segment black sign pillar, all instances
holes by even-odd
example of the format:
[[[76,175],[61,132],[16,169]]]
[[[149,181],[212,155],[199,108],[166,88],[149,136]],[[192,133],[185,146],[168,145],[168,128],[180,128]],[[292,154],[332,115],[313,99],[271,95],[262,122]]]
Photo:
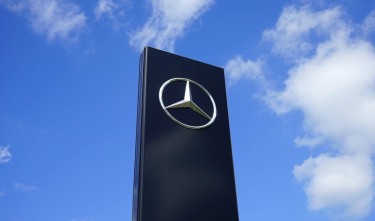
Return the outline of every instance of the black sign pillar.
[[[238,215],[229,126],[225,86],[224,71],[220,68],[148,47],[147,46],[141,56],[140,67],[136,148],[135,173],[133,207],[133,221],[238,221]]]

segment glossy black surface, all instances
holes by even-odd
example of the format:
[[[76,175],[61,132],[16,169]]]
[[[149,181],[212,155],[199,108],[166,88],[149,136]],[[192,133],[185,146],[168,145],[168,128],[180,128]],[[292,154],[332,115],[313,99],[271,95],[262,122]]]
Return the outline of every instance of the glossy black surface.
[[[137,134],[133,212],[133,221],[237,221],[238,217],[234,175],[228,118],[224,74],[223,69],[148,47],[144,51],[141,57],[139,101],[138,107]],[[187,78],[197,82],[209,91],[215,100],[217,108],[217,118],[211,126],[198,130],[188,129],[177,124],[166,115],[159,102],[159,90],[163,83],[172,78],[177,77]],[[166,105],[179,101],[184,97],[185,83],[177,82],[165,88],[163,100]],[[190,109],[177,109],[170,112],[173,116],[182,121],[194,125],[204,124],[207,120]],[[193,99],[207,114],[212,115],[212,106],[205,93],[197,87],[193,85],[191,89]]]

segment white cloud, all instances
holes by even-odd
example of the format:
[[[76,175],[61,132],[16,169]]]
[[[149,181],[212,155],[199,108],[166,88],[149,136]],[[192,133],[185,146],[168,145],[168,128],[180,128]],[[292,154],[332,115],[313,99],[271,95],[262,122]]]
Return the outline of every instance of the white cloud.
[[[96,7],[94,11],[96,18],[97,19],[101,19],[99,18],[103,17],[101,16],[106,14],[111,17],[113,16],[113,10],[118,7],[112,0],[99,0]]]
[[[11,152],[9,150],[9,146],[0,146],[0,164],[8,163],[11,160],[12,156]]]
[[[353,218],[358,219],[369,214],[372,206],[374,191],[374,171],[372,158],[375,152],[375,49],[373,45],[358,34],[359,31],[351,21],[346,21],[340,8],[332,8],[320,11],[314,11],[307,7],[297,8],[292,6],[283,10],[275,28],[264,33],[264,37],[268,39],[273,46],[273,52],[285,56],[290,56],[289,50],[295,54],[292,60],[294,66],[289,70],[284,89],[280,91],[271,90],[264,99],[275,112],[282,114],[295,110],[302,112],[304,117],[303,123],[306,135],[296,138],[295,142],[297,146],[310,146],[325,145],[330,154],[323,154],[308,159],[300,165],[295,166],[294,175],[299,181],[304,183],[304,188],[308,198],[310,208],[314,210],[324,209],[332,212],[341,219]],[[314,33],[319,33],[320,37],[317,42]]]
[[[86,24],[86,16],[81,10],[79,6],[66,0],[21,0],[17,1],[1,0],[0,2],[13,12],[24,15],[29,21],[33,30],[38,33],[45,35],[48,41],[52,41],[57,39],[64,40],[73,41],[77,39],[80,33]]]
[[[182,36],[189,25],[209,9],[209,7],[213,4],[214,0],[192,0],[188,1],[182,0],[151,0],[152,6],[152,15],[144,25],[144,26],[135,32],[130,37],[130,45],[139,50],[150,44],[160,49],[171,51],[173,51],[176,39]]]
[[[123,19],[125,15],[125,6],[127,5],[128,1],[129,0],[120,0],[116,1],[110,0],[99,0],[94,10],[94,13],[97,21],[101,19],[106,18],[112,23],[114,29],[117,29],[122,28],[120,27],[124,25]]]
[[[128,0],[121,0],[117,1],[107,0],[99,0],[94,10],[94,12],[96,19],[99,19],[103,17],[104,16],[106,16],[113,20],[115,20],[118,18],[116,17],[124,16],[125,12],[125,10],[124,8],[126,4],[127,6]]]
[[[6,191],[2,190],[0,192],[0,197],[1,197],[5,196],[5,192]]]
[[[289,57],[297,56],[303,53],[311,51],[314,47],[313,43],[308,40],[308,37],[313,33],[319,36],[324,35],[330,35],[335,34],[335,31],[344,24],[341,18],[342,15],[339,7],[332,8],[320,11],[313,11],[306,7],[298,8],[294,6],[290,6],[285,8],[284,8],[274,29],[264,31],[263,36],[263,41],[271,43],[273,53],[283,55]]]
[[[294,139],[296,146],[320,147],[319,151],[320,155],[306,159],[302,164],[295,166],[293,172],[296,179],[303,184],[308,200],[310,209],[327,211],[339,220],[353,219],[358,220],[370,213],[372,206],[374,194],[374,164],[373,159],[375,152],[375,46],[365,37],[374,30],[375,11],[371,12],[366,18],[362,24],[356,24],[348,18],[341,7],[334,7],[321,10],[314,10],[308,6],[289,6],[284,8],[274,28],[263,31],[262,42],[271,44],[271,51],[267,55],[273,55],[286,61],[289,67],[288,75],[281,90],[270,89],[270,84],[264,84],[266,93],[264,99],[271,109],[282,116],[293,111],[300,111],[303,115],[302,127],[304,134]],[[226,67],[232,82],[243,77],[254,80],[257,76],[254,71],[254,61],[244,61],[240,56],[229,61]]]
[[[373,199],[373,186],[374,182],[373,175],[373,167],[371,159],[366,155],[356,155],[330,156],[323,154],[315,158],[309,158],[302,164],[295,167],[294,174],[297,179],[305,184],[304,188],[309,200],[309,207],[314,210],[322,209],[339,210],[344,210],[336,215],[336,218],[345,219],[348,217],[354,218],[358,218],[368,214],[371,208],[371,203]]]
[[[13,184],[14,188],[19,191],[24,192],[32,192],[38,190],[38,187],[34,185],[30,185],[18,182],[14,183]]]
[[[245,61],[241,56],[237,56],[232,59],[229,60],[225,66],[225,71],[229,78],[229,83],[232,84],[236,82],[242,78],[247,78],[252,80],[263,81],[264,81],[263,70],[264,62],[260,59],[259,59],[255,61],[249,60]]]
[[[367,16],[362,25],[362,29],[365,35],[367,35],[373,33],[375,30],[375,10],[373,11]]]
[[[302,146],[310,147],[312,148],[317,146],[323,143],[324,141],[322,137],[318,136],[304,136],[302,137],[298,137],[294,139],[295,144],[299,147],[304,147]]]
[[[312,58],[298,64],[289,71],[289,76],[285,83],[285,89],[266,98],[273,110],[279,113],[284,113],[294,109],[303,111],[305,118],[305,128],[309,131],[342,143],[345,152],[350,152],[365,151],[369,153],[373,152],[372,147],[375,143],[375,119],[372,114],[375,113],[375,93],[374,89],[375,83],[375,53],[373,46],[368,42],[361,40],[352,41],[348,39],[333,39],[319,45],[317,52]]]

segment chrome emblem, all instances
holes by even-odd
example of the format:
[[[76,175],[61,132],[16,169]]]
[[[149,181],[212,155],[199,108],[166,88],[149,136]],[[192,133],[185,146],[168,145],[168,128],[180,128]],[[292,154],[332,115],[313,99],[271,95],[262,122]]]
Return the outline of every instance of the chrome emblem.
[[[159,91],[159,99],[161,106],[165,112],[173,121],[182,126],[191,129],[200,129],[205,128],[211,125],[215,121],[217,114],[216,105],[214,100],[210,93],[202,86],[196,82],[192,80],[185,78],[173,78],[166,81],[161,87]],[[175,109],[177,108],[189,108],[199,114],[208,119],[207,123],[203,125],[199,125],[195,126],[184,123],[175,118],[167,109]],[[186,82],[184,98],[181,100],[172,104],[165,106],[163,100],[163,92],[165,87],[169,84],[176,81],[182,81]],[[209,97],[213,107],[213,111],[212,115],[209,115],[196,104],[193,101],[190,88],[190,84],[194,84],[204,91],[207,96]]]

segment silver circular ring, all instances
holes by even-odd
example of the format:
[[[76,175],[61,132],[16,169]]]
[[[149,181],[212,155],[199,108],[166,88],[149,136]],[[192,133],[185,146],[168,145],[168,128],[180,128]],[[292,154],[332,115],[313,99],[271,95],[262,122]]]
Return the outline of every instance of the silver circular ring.
[[[211,95],[203,86],[196,82],[192,80],[185,78],[173,78],[168,80],[161,86],[161,87],[159,91],[159,100],[162,107],[165,112],[173,121],[182,126],[191,129],[200,129],[205,128],[211,125],[215,120],[217,115],[217,111],[215,102],[212,96]],[[169,84],[176,81],[182,81],[189,82],[197,86],[201,89],[207,94],[210,99],[213,106],[213,113],[211,118],[209,122],[203,125],[197,126],[189,125],[182,122],[178,120],[170,114],[166,107],[165,106],[163,100],[163,92],[165,87]]]

